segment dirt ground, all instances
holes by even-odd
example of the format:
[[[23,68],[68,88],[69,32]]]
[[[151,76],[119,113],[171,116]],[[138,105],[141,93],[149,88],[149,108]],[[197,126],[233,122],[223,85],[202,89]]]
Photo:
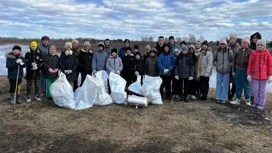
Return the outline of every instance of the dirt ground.
[[[272,153],[272,94],[268,94],[267,103],[267,107],[263,112],[243,105],[239,106],[233,106],[229,104],[216,104],[213,99],[214,95],[214,89],[211,89],[209,93],[210,100],[206,101],[190,101],[189,103],[165,101],[163,106],[150,105],[146,108],[135,109],[134,107],[120,105],[98,106],[85,110],[77,111],[60,108],[53,104],[53,102],[42,97],[42,102],[25,103],[14,106],[8,104],[8,91],[9,86],[6,77],[0,77],[0,152],[62,152],[66,153],[71,152],[133,152],[157,152],[210,153]]]

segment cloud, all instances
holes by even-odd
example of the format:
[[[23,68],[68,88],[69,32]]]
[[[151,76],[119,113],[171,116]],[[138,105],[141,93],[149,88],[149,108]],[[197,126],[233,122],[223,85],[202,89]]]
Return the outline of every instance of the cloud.
[[[36,38],[45,35],[55,38],[61,38],[68,37],[72,38],[81,37],[88,37],[102,39],[108,38],[113,39],[123,39],[127,38],[136,40],[144,36],[157,38],[160,34],[167,37],[173,35],[177,37],[183,37],[193,33],[197,37],[203,35],[206,39],[214,41],[229,35],[229,33],[236,32],[239,37],[248,36],[257,31],[261,33],[266,40],[271,40],[272,30],[272,13],[270,10],[272,6],[271,2],[267,0],[257,1],[259,0],[249,0],[240,2],[236,0],[228,1],[222,1],[212,0],[208,1],[196,0],[174,1],[166,0],[129,0],[125,1],[117,0],[88,1],[76,0],[57,0],[45,1],[29,0],[5,1],[1,0],[0,9],[0,28],[5,30],[0,31],[1,36],[11,37],[28,38]]]

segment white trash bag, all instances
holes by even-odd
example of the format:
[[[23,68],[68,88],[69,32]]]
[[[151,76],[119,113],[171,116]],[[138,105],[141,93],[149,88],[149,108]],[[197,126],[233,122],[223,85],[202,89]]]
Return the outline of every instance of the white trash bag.
[[[152,104],[156,104],[160,105],[163,104],[161,97],[160,91],[160,87],[162,83],[162,79],[158,76],[159,77],[153,77],[145,75],[144,78],[142,89],[142,92],[144,96],[148,98],[148,101],[152,103]]]
[[[124,80],[121,76],[114,73],[110,72],[109,78],[109,82],[110,86],[111,94],[110,94],[114,103],[120,104],[124,104],[126,105],[127,103],[127,99],[126,101],[127,95],[127,93],[125,91],[126,84],[126,80]]]
[[[142,95],[143,95],[142,90],[141,80],[141,76],[139,74],[137,77],[137,81],[131,84],[128,88],[128,90],[137,94]]]
[[[104,84],[107,83],[108,76],[107,72],[103,70],[104,71],[98,71],[95,76],[94,79],[95,80],[99,83],[100,88],[102,89],[98,94],[94,104],[97,105],[108,105],[113,103],[113,101],[111,97],[107,92],[107,86]]]
[[[73,89],[72,87],[66,78],[66,75],[63,73],[61,73],[58,79],[51,85],[50,89],[49,89],[52,96],[52,98],[55,104],[61,107],[67,108],[70,109],[75,109],[76,107],[76,102],[74,98]]]
[[[81,110],[86,109],[92,107],[97,99],[97,97],[98,93],[102,90],[101,85],[104,82],[101,80],[97,80],[93,77],[89,75],[87,75],[85,80],[84,81],[83,85],[75,91],[76,106],[76,110]]]

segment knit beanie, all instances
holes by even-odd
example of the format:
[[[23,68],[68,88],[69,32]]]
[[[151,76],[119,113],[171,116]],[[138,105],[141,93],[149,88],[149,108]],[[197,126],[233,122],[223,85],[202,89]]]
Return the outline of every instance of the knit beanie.
[[[266,44],[265,40],[261,39],[259,39],[256,44],[257,47],[259,44],[260,44],[264,46],[264,48],[266,48]]]
[[[21,47],[18,45],[14,45],[12,49],[13,50],[18,49],[21,53]]]
[[[146,45],[145,49],[148,50],[152,49],[151,48],[150,45]]]
[[[33,40],[30,44],[30,47],[37,47],[38,46],[36,42],[34,41]]]
[[[221,38],[220,40],[220,44],[224,44],[227,45],[227,42],[225,38]]]
[[[90,48],[91,46],[91,45],[89,41],[85,41],[83,45],[83,47],[89,46]]]
[[[70,42],[66,42],[65,44],[65,48],[69,48],[68,47],[72,48],[72,43]]]
[[[188,51],[188,48],[185,44],[183,47],[182,45],[181,51]]]
[[[232,37],[235,38],[237,37],[236,33],[231,33],[229,36],[230,39]]]
[[[155,48],[151,48],[150,53],[152,52],[157,53],[157,49]]]
[[[189,48],[190,51],[190,48],[194,48],[192,49],[195,50],[195,46],[194,45],[190,45]]]
[[[40,39],[43,41],[44,40],[48,40],[49,42],[49,37],[48,36],[44,36]]]
[[[242,43],[243,41],[248,43],[250,46],[250,38],[249,37],[245,37],[242,39]]]

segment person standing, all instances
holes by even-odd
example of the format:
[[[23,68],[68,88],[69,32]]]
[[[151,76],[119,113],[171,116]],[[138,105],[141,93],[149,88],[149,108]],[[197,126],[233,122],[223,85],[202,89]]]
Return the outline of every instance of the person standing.
[[[176,43],[175,45],[175,41],[174,36],[170,36],[169,38],[169,42],[168,43],[170,46],[170,52],[173,53],[176,48],[180,50],[180,48]]]
[[[120,50],[118,52],[118,58],[119,56],[122,60],[122,58],[126,53],[128,47],[130,47],[130,40],[129,39],[125,39],[124,42],[124,47],[120,48]],[[131,48],[131,53],[133,53],[133,51]]]
[[[92,75],[92,64],[93,52],[91,50],[91,46],[90,42],[86,41],[85,41],[83,45],[83,49],[81,49],[79,54],[78,57],[78,68],[81,73],[81,82],[80,86],[82,86],[85,80],[87,75]]]
[[[156,48],[151,48],[151,50],[149,52],[149,58],[148,56],[145,62],[145,67],[144,74],[150,76],[154,77],[159,76],[158,60],[158,57],[156,56],[157,52]]]
[[[98,46],[98,50],[94,53],[92,61],[92,75],[95,75],[97,71],[105,70],[106,72],[106,63],[109,56],[107,52],[106,54],[105,50],[104,52],[105,46],[103,42],[99,42],[97,46]]]
[[[80,52],[80,50],[78,46],[79,46],[79,41],[75,39],[73,40],[72,41],[72,49],[71,49],[76,57],[78,58],[78,56]],[[76,71],[76,80],[74,82],[74,90],[73,88],[74,92],[78,87],[78,82],[79,70],[79,66]]]
[[[134,56],[131,52],[131,47],[128,47],[125,55],[121,58],[122,60],[123,66],[123,70],[121,72],[121,76],[125,79],[127,83],[127,84],[125,85],[130,86],[134,79],[135,69],[134,64],[135,66],[134,60]]]
[[[48,36],[44,36],[41,38],[41,42],[38,46],[38,50],[40,51],[41,57],[42,59],[46,57],[48,53],[50,45],[49,41],[49,37]],[[39,96],[45,96],[46,89],[45,88],[46,82],[46,78],[45,76],[46,74],[43,67],[41,69],[40,77],[39,81],[40,79],[40,91],[41,95]]]
[[[8,76],[10,87],[9,94],[10,92],[10,104],[14,105],[15,103],[20,104],[21,102],[20,98],[21,84],[23,76],[23,68],[26,67],[25,60],[21,52],[21,47],[18,45],[14,45],[12,49],[12,52],[8,52],[6,55],[6,67],[8,70]],[[16,81],[17,83],[17,87],[16,86]],[[17,89],[17,91],[16,92],[16,87]],[[16,73],[20,72],[19,73],[19,74]]]
[[[163,36],[159,36],[158,39],[155,49],[156,48],[158,52],[158,58],[160,54],[164,52],[164,50],[165,40]]]
[[[110,56],[111,56],[111,51],[113,48],[111,46],[110,40],[109,39],[105,39],[104,42],[105,47],[104,51],[109,54],[107,55]]]
[[[214,61],[216,68],[217,73],[216,82],[216,102],[226,103],[228,100],[228,88],[230,76],[231,71],[233,67],[233,53],[227,46],[227,42],[225,38],[222,38],[220,41],[220,46],[217,50],[215,54]]]

